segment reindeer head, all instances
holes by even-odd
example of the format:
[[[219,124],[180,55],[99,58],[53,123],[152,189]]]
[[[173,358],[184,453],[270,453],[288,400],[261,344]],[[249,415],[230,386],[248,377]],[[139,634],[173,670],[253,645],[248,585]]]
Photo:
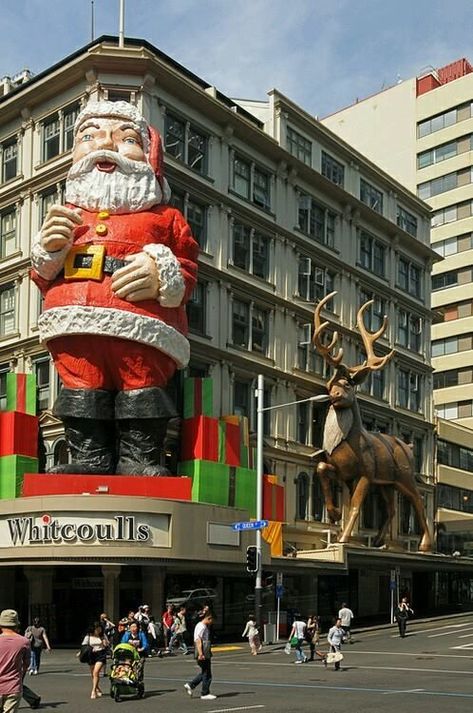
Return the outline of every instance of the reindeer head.
[[[332,406],[336,409],[351,408],[356,398],[356,386],[362,382],[370,372],[382,369],[393,356],[394,350],[383,357],[377,357],[374,353],[374,344],[384,333],[387,327],[387,319],[385,315],[382,326],[375,332],[369,332],[364,323],[364,314],[366,310],[374,301],[370,300],[360,307],[357,314],[357,325],[361,335],[367,356],[366,360],[362,364],[352,367],[348,367],[342,363],[343,353],[343,348],[339,347],[336,354],[331,354],[338,341],[338,331],[333,332],[332,338],[328,344],[324,344],[321,338],[329,323],[328,321],[321,322],[321,310],[325,305],[337,292],[333,292],[326,296],[317,304],[314,314],[314,332],[312,340],[315,348],[328,364],[335,368],[334,374],[327,383],[327,388]]]

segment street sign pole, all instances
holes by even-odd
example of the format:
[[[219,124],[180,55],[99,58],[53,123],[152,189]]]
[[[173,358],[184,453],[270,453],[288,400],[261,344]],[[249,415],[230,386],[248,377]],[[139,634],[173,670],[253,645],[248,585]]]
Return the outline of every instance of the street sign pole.
[[[256,515],[256,520],[262,520],[263,516],[263,424],[264,392],[264,378],[262,374],[258,375],[256,396],[257,410],[257,482]],[[261,620],[262,588],[262,534],[260,528],[256,532],[257,562],[257,568],[255,580],[255,615],[257,628],[261,631],[262,624]]]
[[[280,605],[283,592],[283,575],[282,571],[277,573],[276,583],[277,605],[277,609],[276,632],[276,642],[279,642],[280,626]]]

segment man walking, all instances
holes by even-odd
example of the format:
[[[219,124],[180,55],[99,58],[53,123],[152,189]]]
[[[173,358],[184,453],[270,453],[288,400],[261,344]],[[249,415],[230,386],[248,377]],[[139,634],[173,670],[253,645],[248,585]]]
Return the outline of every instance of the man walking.
[[[289,637],[290,642],[293,638],[298,640],[295,646],[295,651],[296,657],[295,664],[299,664],[307,662],[308,658],[302,650],[302,646],[304,642],[306,629],[306,622],[303,621],[300,614],[296,614]]]
[[[215,700],[216,696],[210,693],[210,686],[212,678],[211,667],[211,645],[209,628],[213,622],[213,614],[207,613],[203,619],[195,626],[194,637],[195,657],[201,672],[190,682],[183,685],[189,696],[193,696],[193,690],[200,684],[202,684],[201,695],[201,699],[206,700]]]
[[[337,618],[334,626],[331,627],[328,633],[327,641],[329,642],[331,652],[336,653],[341,653],[341,647],[343,640],[344,632],[342,626],[341,619]],[[335,661],[334,666],[335,670],[340,670],[340,659],[339,661]]]
[[[352,643],[351,634],[351,622],[354,617],[352,610],[348,608],[346,603],[342,603],[342,608],[338,611],[338,616],[341,620],[341,626],[344,631],[346,640]]]
[[[0,614],[0,626],[1,630],[0,639],[0,713],[14,713],[18,710],[22,694],[22,681],[30,663],[31,651],[31,645],[29,640],[18,633],[19,621],[17,612],[12,609],[5,609]]]

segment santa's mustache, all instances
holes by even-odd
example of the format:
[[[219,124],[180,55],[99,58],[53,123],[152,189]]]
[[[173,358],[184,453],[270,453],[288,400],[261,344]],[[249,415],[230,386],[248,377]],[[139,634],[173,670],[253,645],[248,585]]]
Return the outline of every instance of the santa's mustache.
[[[97,163],[103,162],[106,163],[112,163],[116,165],[118,171],[126,175],[148,173],[152,170],[149,164],[145,161],[138,161],[125,157],[117,152],[101,149],[88,154],[71,166],[68,176],[70,178],[76,178],[82,175],[90,173],[95,167]]]

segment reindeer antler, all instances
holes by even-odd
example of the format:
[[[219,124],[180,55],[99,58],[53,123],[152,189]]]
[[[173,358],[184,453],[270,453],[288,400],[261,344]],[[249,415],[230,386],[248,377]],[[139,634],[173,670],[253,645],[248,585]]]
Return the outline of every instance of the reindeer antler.
[[[349,371],[352,376],[358,374],[363,371],[364,372],[381,370],[388,362],[394,354],[394,349],[383,357],[376,356],[374,352],[374,344],[384,333],[388,324],[386,314],[383,318],[383,323],[377,331],[373,332],[368,331],[364,322],[364,314],[368,307],[374,303],[374,300],[369,300],[359,308],[357,315],[357,325],[361,335],[367,358],[363,364],[354,367],[350,367]]]
[[[339,347],[338,352],[336,355],[331,354],[332,349],[334,348],[338,340],[338,332],[335,331],[329,344],[327,345],[322,342],[321,337],[329,324],[328,321],[321,322],[321,311],[325,304],[337,293],[334,291],[320,300],[315,309],[314,316],[314,333],[312,339],[313,345],[318,352],[326,361],[329,365],[336,367],[340,364],[343,357],[343,348]]]

